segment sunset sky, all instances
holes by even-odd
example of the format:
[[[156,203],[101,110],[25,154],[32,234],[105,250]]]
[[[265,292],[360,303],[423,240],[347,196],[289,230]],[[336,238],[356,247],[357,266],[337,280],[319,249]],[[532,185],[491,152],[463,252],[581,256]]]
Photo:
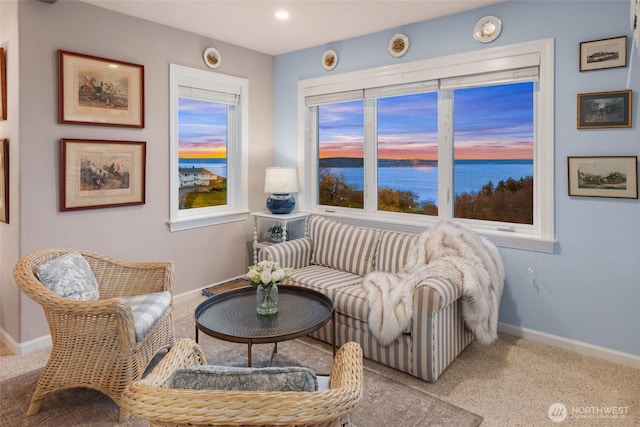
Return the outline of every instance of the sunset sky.
[[[532,83],[521,83],[508,85],[456,90],[455,95],[455,159],[533,159]],[[389,98],[378,99],[378,157],[390,159],[437,159],[437,93],[421,94]],[[226,158],[226,106],[218,103],[179,98],[179,158]],[[320,157],[353,157],[362,158],[364,153],[363,140],[363,101],[353,101],[320,106]]]
[[[226,139],[227,117],[226,105],[222,104],[185,98],[179,98],[179,158],[226,158]]]
[[[531,82],[509,85],[457,90],[455,94],[455,155],[457,159],[532,159],[533,151],[532,99]],[[378,99],[378,157],[396,159],[437,159],[437,93],[431,93]],[[320,157],[363,157],[363,101],[352,101],[320,107]]]

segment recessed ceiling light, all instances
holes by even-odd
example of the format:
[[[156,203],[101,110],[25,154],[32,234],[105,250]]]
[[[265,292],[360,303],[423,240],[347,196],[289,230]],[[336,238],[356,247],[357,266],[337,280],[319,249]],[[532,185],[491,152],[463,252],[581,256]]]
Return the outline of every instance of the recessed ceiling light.
[[[281,9],[281,10],[276,11],[275,16],[278,20],[282,20],[283,21],[289,19],[290,15],[288,11],[286,10]]]

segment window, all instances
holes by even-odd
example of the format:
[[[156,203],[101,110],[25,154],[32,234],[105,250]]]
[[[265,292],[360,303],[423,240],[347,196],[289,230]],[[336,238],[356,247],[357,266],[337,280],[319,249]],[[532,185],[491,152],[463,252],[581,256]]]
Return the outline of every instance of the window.
[[[453,92],[454,108],[454,161],[453,165],[454,175],[453,185],[454,217],[509,223],[533,224],[533,121],[535,86],[533,82],[526,82],[457,89]]]
[[[305,167],[303,204],[305,209],[337,215],[420,227],[439,218],[455,218],[492,237],[500,245],[548,251],[553,249],[553,40],[543,40],[475,52],[299,82],[299,93],[305,132],[299,140],[304,141]]]
[[[362,162],[364,158],[364,105],[362,100],[341,102],[322,105],[318,106],[318,120],[320,124],[318,132],[318,143],[319,155],[318,159],[319,177],[319,183],[318,192],[320,205],[339,206],[354,208],[363,208],[364,167]]]
[[[247,104],[248,82],[244,79],[212,73],[171,64],[170,69],[171,149],[171,165],[170,230],[175,231],[237,220],[246,219],[248,211],[246,164],[247,154]]]

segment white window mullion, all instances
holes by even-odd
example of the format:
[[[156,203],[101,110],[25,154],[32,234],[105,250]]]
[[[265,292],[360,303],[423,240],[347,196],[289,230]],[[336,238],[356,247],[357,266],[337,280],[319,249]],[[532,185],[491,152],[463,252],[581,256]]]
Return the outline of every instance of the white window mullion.
[[[454,197],[453,193],[454,185],[454,152],[453,119],[453,91],[449,90],[440,90],[438,98],[438,137],[439,141],[438,148],[438,211],[439,217],[446,218],[452,218]]]
[[[239,182],[240,176],[237,172],[241,169],[237,167],[238,164],[237,159],[239,156],[238,144],[230,144],[229,141],[237,141],[238,135],[238,123],[236,113],[236,108],[230,105],[227,109],[227,183]],[[227,206],[235,206],[236,191],[227,191]]]
[[[303,181],[309,184],[303,186],[303,194],[299,194],[302,198],[303,203],[301,207],[308,206],[313,206],[318,208],[318,193],[319,183],[318,179],[319,173],[319,162],[318,141],[319,137],[318,130],[318,106],[313,106],[305,109],[306,113],[304,135],[305,152],[310,154],[304,156],[304,168]],[[314,191],[305,191],[308,189],[317,189]]]
[[[371,213],[376,211],[378,203],[377,196],[377,176],[378,172],[377,163],[377,103],[375,99],[367,99],[365,102],[364,114],[365,126],[364,138],[365,136],[364,169],[364,206],[365,212]]]

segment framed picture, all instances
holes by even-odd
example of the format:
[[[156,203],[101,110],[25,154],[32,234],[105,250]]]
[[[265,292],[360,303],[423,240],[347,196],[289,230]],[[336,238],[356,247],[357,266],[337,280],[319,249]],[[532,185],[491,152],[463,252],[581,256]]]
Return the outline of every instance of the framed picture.
[[[6,65],[5,52],[4,48],[0,48],[0,120],[7,120],[7,95],[6,72]]]
[[[623,67],[627,67],[627,36],[623,36],[613,38],[584,42],[580,42],[580,71],[587,71]]]
[[[592,93],[578,94],[577,99],[577,129],[583,129],[614,128],[632,128],[632,90],[617,91]]]
[[[141,65],[59,50],[58,54],[59,68],[59,122],[63,123],[144,128],[144,67]]]
[[[8,139],[3,139],[0,143],[0,222],[9,223],[9,151]]]
[[[144,204],[145,194],[146,142],[67,139],[61,139],[60,211],[64,211]]]
[[[637,171],[638,161],[637,156],[615,156],[581,157],[568,157],[569,196],[577,196],[623,198],[638,199],[638,176]]]

